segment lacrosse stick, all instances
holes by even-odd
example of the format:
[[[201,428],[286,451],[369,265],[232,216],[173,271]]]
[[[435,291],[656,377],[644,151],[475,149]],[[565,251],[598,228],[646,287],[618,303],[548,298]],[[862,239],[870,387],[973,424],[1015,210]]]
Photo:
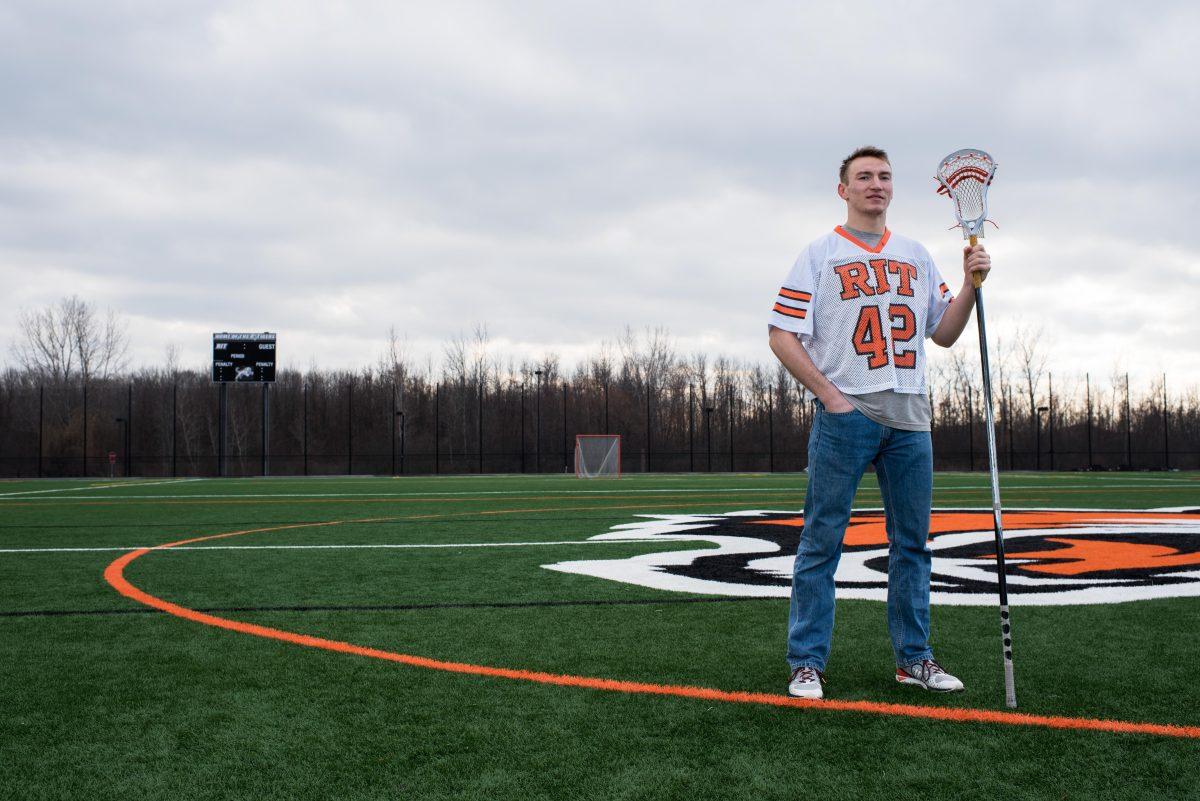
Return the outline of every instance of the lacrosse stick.
[[[983,381],[996,553],[1003,652],[1003,662],[1006,704],[1010,709],[1017,706],[1012,655],[1011,622],[1007,596],[1004,545],[989,364],[982,290],[982,276],[977,272],[972,275],[975,298]],[[988,153],[977,149],[963,149],[952,153],[942,160],[937,170],[938,192],[949,196],[954,202],[955,214],[964,236],[973,248],[982,236],[987,214],[987,191],[995,174],[996,164]]]

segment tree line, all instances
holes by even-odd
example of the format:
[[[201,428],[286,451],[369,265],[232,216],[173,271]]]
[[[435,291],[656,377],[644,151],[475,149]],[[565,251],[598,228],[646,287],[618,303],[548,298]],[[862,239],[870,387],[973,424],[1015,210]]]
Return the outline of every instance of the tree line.
[[[577,364],[565,366],[555,354],[518,361],[495,352],[485,327],[446,343],[440,365],[411,358],[393,329],[376,363],[354,370],[280,370],[274,385],[227,384],[227,424],[223,447],[219,389],[206,369],[182,369],[171,352],[162,368],[131,371],[102,346],[86,359],[76,353],[71,370],[33,358],[0,374],[0,476],[209,476],[226,475],[280,475],[572,472],[575,434],[620,434],[623,472],[730,471],[802,471],[813,412],[801,386],[777,364],[766,366],[717,355],[679,353],[665,329],[628,330]],[[1025,329],[993,354],[993,395],[1000,469],[1194,469],[1200,466],[1200,397],[1195,386],[1167,386],[1167,377],[1133,388],[1120,372],[1104,377],[1050,373],[1041,332]],[[935,467],[945,470],[987,470],[986,430],[980,373],[970,349],[960,345],[930,367]]]

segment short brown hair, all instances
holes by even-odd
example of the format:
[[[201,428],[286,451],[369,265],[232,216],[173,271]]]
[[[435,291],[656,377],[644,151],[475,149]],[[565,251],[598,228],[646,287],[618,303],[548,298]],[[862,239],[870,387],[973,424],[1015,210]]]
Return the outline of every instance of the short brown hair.
[[[848,183],[848,172],[849,166],[855,159],[863,157],[870,157],[880,159],[886,162],[890,165],[890,160],[886,152],[878,147],[870,146],[863,146],[858,148],[845,158],[841,164],[839,175],[840,182],[844,185]]]

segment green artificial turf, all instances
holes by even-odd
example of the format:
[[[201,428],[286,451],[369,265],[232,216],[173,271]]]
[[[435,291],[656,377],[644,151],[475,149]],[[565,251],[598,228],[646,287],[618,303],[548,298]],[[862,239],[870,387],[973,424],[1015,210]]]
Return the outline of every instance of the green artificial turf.
[[[585,482],[562,476],[261,479],[185,481],[0,482],[0,550],[0,578],[0,659],[4,669],[0,726],[0,798],[558,799],[989,798],[1195,798],[1200,792],[1200,740],[930,720],[608,692],[450,673],[319,650],[218,629],[156,612],[118,594],[103,578],[104,568],[128,549],[247,529],[270,529],[142,555],[124,573],[134,585],[165,600],[249,623],[433,659],[582,676],[782,694],[787,600],[698,597],[543,569],[547,563],[709,547],[695,542],[520,545],[510,547],[249,549],[229,546],[514,543],[578,543],[643,514],[801,508],[803,475],[672,475]],[[1098,606],[1014,607],[1015,660],[1021,712],[1200,726],[1200,695],[1192,678],[1200,647],[1200,599],[1182,598]],[[842,599],[829,669],[831,699],[1003,710],[996,608],[935,606],[932,644],[969,690],[938,697],[894,682],[882,603]],[[1141,508],[1200,505],[1200,475],[1172,473],[1123,475],[1005,474],[1001,485],[1006,507]],[[939,474],[934,501],[939,508],[987,508],[991,498],[986,474]],[[855,506],[878,508],[879,496],[868,476]],[[32,548],[115,549],[31,553]]]

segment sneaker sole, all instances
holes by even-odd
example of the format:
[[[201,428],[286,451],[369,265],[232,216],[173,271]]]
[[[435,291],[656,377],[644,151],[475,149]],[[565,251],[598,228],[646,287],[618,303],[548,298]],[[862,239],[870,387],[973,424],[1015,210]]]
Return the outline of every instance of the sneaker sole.
[[[946,693],[959,692],[965,690],[964,686],[961,686],[944,689],[940,689],[932,687],[916,678],[912,677],[906,678],[896,675],[896,682],[903,684],[909,684],[919,686],[928,691],[939,693]]]
[[[823,699],[823,690],[812,691],[808,691],[801,693],[792,692],[789,687],[788,692],[789,697],[811,700],[819,700]]]

